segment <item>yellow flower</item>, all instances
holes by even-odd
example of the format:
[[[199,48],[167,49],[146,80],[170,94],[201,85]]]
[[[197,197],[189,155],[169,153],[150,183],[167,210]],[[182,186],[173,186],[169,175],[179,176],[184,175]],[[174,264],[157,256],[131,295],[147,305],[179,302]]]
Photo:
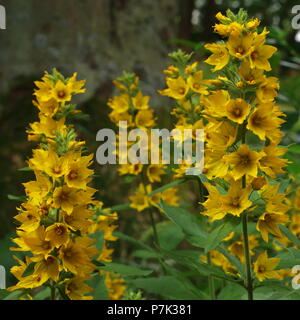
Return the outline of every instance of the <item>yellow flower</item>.
[[[164,90],[159,91],[160,94],[163,95],[168,96],[175,99],[180,100],[184,98],[188,92],[189,90],[189,86],[182,77],[179,77],[175,79],[171,78],[167,78],[166,80],[168,88]]]
[[[231,154],[224,156],[225,160],[229,163],[232,169],[231,173],[235,180],[241,179],[240,178],[245,175],[249,175],[253,177],[257,176],[259,162],[258,161],[262,158],[263,154],[252,150],[245,144],[241,145],[237,151]]]
[[[187,82],[189,86],[193,91],[198,93],[201,94],[208,94],[207,87],[207,83],[204,79],[203,81],[203,71],[201,70],[199,70],[192,75],[188,77]]]
[[[139,110],[144,110],[149,108],[149,103],[150,97],[148,96],[143,96],[141,91],[139,91],[136,96],[132,98],[132,103],[134,107],[135,108]]]
[[[138,190],[136,191],[134,195],[130,196],[129,199],[131,201],[130,206],[140,212],[149,207],[150,205],[150,201],[148,195],[147,197],[147,192],[143,184],[139,184]]]
[[[59,108],[59,103],[53,98],[47,99],[46,101],[42,101],[40,96],[36,96],[37,101],[32,101],[33,105],[37,107],[42,114],[48,117],[52,117],[58,112]]]
[[[266,35],[268,32],[264,29],[262,33],[256,36],[253,42],[253,49],[249,57],[250,63],[251,68],[255,68],[262,69],[266,71],[270,71],[272,69],[268,60],[277,50],[277,48],[273,46],[268,45],[264,45]]]
[[[141,172],[143,168],[143,164],[139,163],[135,164],[128,164],[120,165],[120,169],[119,167],[118,171],[120,175],[130,174],[137,175]]]
[[[239,73],[244,81],[250,85],[253,85],[262,81],[263,81],[264,77],[263,76],[263,70],[255,68],[251,68],[250,65],[250,63],[248,61],[244,60],[241,64],[239,69],[238,70]]]
[[[209,149],[205,150],[205,165],[204,172],[210,180],[211,179],[217,177],[224,177],[228,173],[229,165],[228,161],[226,159],[226,155],[225,150],[222,149],[218,150],[219,149],[212,150]]]
[[[253,18],[255,19],[252,19],[246,23],[246,28],[252,30],[257,28],[260,24],[260,20],[257,18]]]
[[[45,239],[45,240],[50,241],[51,245],[54,247],[58,248],[62,245],[67,243],[69,239],[69,232],[68,228],[65,224],[61,223],[56,223],[46,228]]]
[[[247,125],[247,129],[251,130],[254,133],[262,140],[265,140],[267,136],[268,138],[268,133],[273,131],[273,130],[277,129],[284,120],[281,119],[276,116],[273,111],[273,104],[271,103],[266,103],[257,106],[254,111],[250,116]]]
[[[128,112],[124,112],[120,113],[114,110],[110,114],[109,112],[109,117],[111,121],[117,124],[121,121],[126,121],[128,126],[131,126],[132,124],[132,114],[131,116]]]
[[[233,127],[228,121],[222,121],[222,122],[215,124],[208,124],[205,128],[207,147],[212,149],[213,150],[222,150],[224,151],[235,142],[237,134],[237,128]]]
[[[83,273],[83,267],[90,264],[89,258],[86,254],[81,246],[71,241],[70,240],[67,244],[61,247],[59,253],[59,257],[61,260],[65,271],[70,271],[74,274],[76,275],[82,273]]]
[[[67,80],[68,82],[68,84],[71,90],[72,94],[76,94],[83,93],[87,90],[83,88],[82,88],[85,84],[86,81],[84,80],[77,81],[77,72],[75,72],[72,76],[72,77]]]
[[[50,255],[46,257],[42,256],[36,256],[38,257],[32,259],[32,261],[37,262],[35,265],[34,269],[34,273],[41,276],[45,275],[49,278],[55,281],[57,281],[59,276],[59,262],[57,258],[53,256]]]
[[[79,203],[79,197],[77,193],[77,190],[73,188],[69,188],[69,187],[65,185],[62,187],[58,187],[54,190],[53,197],[53,204],[54,208],[60,208],[65,211],[70,215],[75,205]]]
[[[243,59],[250,55],[253,50],[253,35],[254,34],[250,33],[244,36],[240,36],[235,34],[230,35],[227,45],[230,55],[231,55],[239,59]]]
[[[265,178],[261,176],[257,176],[259,177],[254,178],[251,183],[252,188],[255,190],[259,190],[265,185],[266,185],[267,182]]]
[[[62,118],[57,121],[56,121],[49,117],[42,114],[39,115],[40,118],[40,122],[35,122],[30,124],[31,129],[26,131],[28,134],[28,140],[32,141],[37,140],[41,138],[41,136],[45,136],[47,138],[55,138],[56,134],[58,133],[62,133],[66,132],[65,119],[66,118]]]
[[[268,77],[264,79],[264,80],[259,86],[256,91],[256,94],[258,99],[261,103],[265,103],[272,102],[275,98],[277,95],[277,90],[279,89],[278,78],[274,77]]]
[[[231,19],[225,16],[220,12],[218,12],[215,16],[219,21],[223,23],[227,23],[231,22]]]
[[[261,232],[262,237],[265,242],[268,242],[268,233],[270,233],[277,237],[281,238],[283,236],[282,235],[277,225],[278,224],[284,224],[288,221],[288,217],[284,213],[276,212],[268,213],[270,212],[266,212],[260,216],[256,226],[256,229],[260,232]]]
[[[90,217],[91,219],[92,212],[85,207],[87,206],[82,205],[78,205],[80,206],[75,207],[71,214],[64,213],[63,218],[65,223],[70,229],[75,230],[73,231],[79,230],[83,233],[87,232],[92,223],[89,219]]]
[[[259,166],[262,171],[272,178],[276,178],[276,174],[280,174],[286,172],[282,169],[287,166],[288,160],[286,159],[278,158],[281,156],[285,154],[287,150],[286,148],[280,148],[278,147],[274,144],[270,144],[270,145],[264,148],[263,151],[263,155],[260,159],[259,162]]]
[[[29,203],[25,203],[21,205],[24,208],[20,208],[20,213],[18,214],[14,217],[17,221],[21,222],[21,226],[18,228],[24,231],[29,232],[35,231],[39,227],[41,219],[41,215],[37,207],[34,206]]]
[[[236,183],[232,183],[226,195],[221,196],[222,207],[223,207],[224,212],[229,213],[235,216],[239,216],[243,212],[252,205],[252,202],[248,199],[250,190],[247,188],[243,189],[240,182],[234,182]]]
[[[41,286],[49,279],[47,274],[46,273],[36,274],[38,273],[33,273],[33,274],[26,277],[21,278],[21,279],[17,284],[15,287],[9,288],[14,290],[17,289],[31,289],[36,288]]]
[[[49,101],[52,97],[52,91],[54,87],[54,86],[53,82],[48,79],[48,75],[46,72],[46,74],[42,79],[42,81],[35,81],[34,84],[39,88],[34,90],[34,94],[37,98],[39,100],[42,102]]]
[[[209,195],[207,199],[203,204],[204,208],[205,207],[206,211],[203,212],[203,214],[209,217],[212,222],[216,220],[219,220],[225,217],[227,213],[223,208],[223,202],[219,192],[215,187],[207,183],[204,183],[209,193]]]
[[[70,155],[59,157],[56,152],[55,152],[50,149],[48,152],[46,161],[42,164],[39,164],[44,166],[44,170],[50,177],[54,178],[58,178],[62,176],[67,174],[69,169],[68,165],[70,157]]]
[[[214,25],[214,31],[218,33],[223,36],[234,35],[240,35],[244,28],[243,25],[242,25],[237,22],[233,22],[229,24],[218,24]]]
[[[90,156],[81,157],[77,159],[73,159],[73,161],[70,160],[68,163],[68,173],[65,177],[66,184],[71,188],[86,189],[87,187],[87,183],[92,179],[88,178],[93,174],[93,170],[87,168],[91,163],[91,162],[93,155],[88,155]]]
[[[126,289],[126,287],[124,279],[121,278],[115,274],[113,274],[110,272],[105,272],[105,283],[108,290],[109,299],[112,300],[120,300]]]
[[[19,244],[20,249],[16,249],[15,251],[30,251],[34,254],[38,255],[42,254],[42,255],[46,256],[52,251],[53,247],[50,242],[50,241],[45,240],[45,229],[42,225],[38,229],[32,232],[17,232],[20,238],[13,239],[13,243],[14,241],[18,246]]]
[[[52,187],[52,183],[50,182],[48,178],[43,175],[38,171],[35,171],[36,180],[31,182],[23,183],[23,185],[25,188],[26,195],[34,205],[36,205],[40,204],[42,200],[50,191]]]
[[[163,201],[165,203],[170,206],[177,206],[179,205],[179,201],[180,199],[177,194],[178,190],[177,188],[171,188],[166,190],[161,193],[161,198]]]
[[[254,271],[258,280],[260,281],[264,281],[266,279],[278,279],[278,280],[282,279],[281,272],[280,274],[279,270],[274,270],[278,264],[279,264],[280,260],[279,258],[268,258],[267,252],[265,251],[261,253],[254,264]]]
[[[227,104],[226,109],[226,116],[231,120],[240,124],[244,122],[250,111],[250,105],[244,100],[240,98],[236,98],[238,99],[233,99]]]
[[[55,100],[59,102],[64,104],[66,102],[71,101],[72,95],[72,91],[71,89],[72,83],[65,84],[60,80],[58,80],[54,86],[52,90],[52,95]]]
[[[163,169],[165,167],[161,165],[157,165],[153,164],[154,165],[149,165],[147,168],[147,172],[146,170],[147,176],[148,178],[151,183],[156,182],[160,182],[161,180],[161,175],[163,175],[165,173]]]
[[[81,277],[74,277],[67,282],[65,289],[65,291],[68,296],[71,300],[89,300],[93,298],[90,296],[84,296],[88,293],[92,291],[92,287],[91,289],[84,281],[88,279]]]
[[[129,108],[129,96],[126,94],[121,94],[123,95],[116,96],[108,101],[108,106],[113,109],[116,113],[121,114],[125,113]]]
[[[139,128],[144,128],[151,127],[155,126],[155,120],[153,117],[154,110],[150,109],[146,109],[148,110],[142,110],[138,111],[138,112],[135,119],[136,126]]]
[[[204,105],[205,109],[205,116],[208,117],[212,116],[213,117],[222,117],[226,115],[226,107],[230,100],[230,96],[228,92],[229,91],[221,90],[216,90],[211,93],[211,94],[207,96],[203,96],[201,99],[201,103]]]
[[[241,262],[244,263],[245,263],[244,249],[244,244],[242,240],[240,241],[236,241],[229,245],[228,247],[228,251],[232,254],[238,257]],[[253,256],[254,254],[254,253],[253,249],[258,246],[257,235],[250,235],[248,238],[249,243],[250,255]]]
[[[206,44],[205,47],[208,50],[212,52],[212,54],[209,58],[204,61],[208,64],[215,66],[212,70],[214,72],[222,69],[228,64],[230,57],[227,49],[225,44],[215,44],[211,43],[213,44]]]

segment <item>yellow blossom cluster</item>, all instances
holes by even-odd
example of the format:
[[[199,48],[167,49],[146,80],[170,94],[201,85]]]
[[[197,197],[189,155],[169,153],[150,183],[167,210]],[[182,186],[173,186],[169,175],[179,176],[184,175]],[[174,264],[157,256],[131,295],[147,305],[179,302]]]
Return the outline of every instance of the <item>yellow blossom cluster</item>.
[[[37,148],[33,150],[33,155],[28,161],[28,169],[34,173],[35,178],[31,181],[24,184],[26,195],[26,200],[18,209],[18,214],[14,217],[18,223],[17,236],[13,241],[18,247],[10,249],[14,251],[24,251],[26,255],[26,261],[16,258],[20,265],[12,267],[11,272],[18,279],[18,283],[9,290],[21,290],[26,291],[43,286],[51,288],[51,299],[92,299],[86,295],[93,290],[85,282],[91,278],[91,274],[97,269],[93,262],[94,258],[98,256],[105,261],[109,260],[110,252],[105,245],[100,253],[94,244],[94,240],[90,235],[102,229],[105,233],[105,240],[112,241],[112,231],[111,220],[94,217],[95,208],[101,204],[93,198],[96,190],[88,185],[92,181],[93,170],[89,168],[92,163],[93,155],[83,155],[83,147],[84,143],[77,140],[76,134],[71,124],[67,123],[67,118],[78,113],[76,106],[70,103],[73,95],[84,92],[85,81],[77,81],[76,73],[70,78],[66,78],[54,69],[52,74],[45,73],[41,81],[35,82],[37,88],[34,93],[36,100],[32,103],[39,109],[39,121],[31,124],[27,132],[29,140],[38,142]]]
[[[151,137],[150,130],[156,126],[156,119],[154,115],[154,111],[149,104],[150,96],[144,96],[139,86],[139,79],[135,74],[124,72],[123,76],[115,80],[114,83],[120,93],[109,100],[108,105],[112,110],[109,116],[112,122],[119,126],[119,121],[127,121],[127,125],[129,129],[139,129],[144,130],[148,138],[148,145],[140,145],[141,148],[145,147],[149,153],[149,146],[151,143]],[[118,171],[120,175],[129,177],[140,176],[141,178],[137,189],[134,194],[129,197],[130,201],[130,206],[140,212],[151,206],[155,206],[159,209],[158,202],[162,199],[171,205],[176,205],[179,199],[176,194],[177,188],[168,189],[160,193],[156,193],[152,196],[148,196],[153,192],[153,184],[162,182],[162,176],[166,174],[165,169],[166,166],[162,164],[144,164],[140,163],[134,164],[130,163],[126,164],[121,164]],[[128,149],[132,146],[133,142],[128,142]],[[122,142],[118,141],[118,145]],[[118,154],[119,157],[123,156]]]
[[[225,15],[218,13],[217,18],[220,22],[214,26],[214,30],[223,37],[222,41],[204,45],[211,54],[204,62],[213,66],[212,72],[218,71],[217,79],[206,79],[199,67],[199,63],[190,63],[191,55],[178,51],[170,55],[174,63],[165,71],[167,88],[159,92],[176,100],[172,113],[179,120],[174,127],[181,128],[205,129],[205,161],[203,174],[199,176],[203,190],[208,194],[201,202],[203,209],[201,213],[209,218],[210,222],[232,217],[240,217],[245,232],[248,219],[256,224],[256,228],[264,241],[268,243],[270,233],[278,241],[283,241],[284,237],[278,226],[288,222],[290,205],[285,192],[276,181],[277,176],[285,173],[284,169],[287,165],[287,160],[282,158],[287,149],[279,146],[283,133],[280,129],[285,115],[275,101],[279,87],[277,78],[268,76],[265,72],[272,70],[269,60],[276,51],[276,47],[266,44],[267,28],[259,32],[257,28],[261,22],[257,19],[249,19],[247,13],[242,9],[235,15],[229,9]],[[248,265],[248,276],[250,276],[250,266],[252,258],[256,255],[252,248],[258,247],[257,236],[253,235],[240,238],[238,234],[233,234],[228,249],[232,254]],[[259,281],[269,278],[282,279],[282,273],[273,271],[280,259],[267,259],[267,252],[262,252],[252,266]],[[212,252],[212,262],[232,272],[234,268],[221,252]],[[174,170],[178,176],[182,176],[188,164],[184,163]]]

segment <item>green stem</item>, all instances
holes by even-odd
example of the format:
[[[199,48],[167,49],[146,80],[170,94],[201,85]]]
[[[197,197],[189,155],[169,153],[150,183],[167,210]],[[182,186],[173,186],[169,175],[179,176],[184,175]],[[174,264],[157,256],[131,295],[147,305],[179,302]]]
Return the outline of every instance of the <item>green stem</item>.
[[[159,241],[158,234],[154,218],[153,212],[151,208],[148,209],[149,212],[151,223],[153,231],[154,240],[157,246],[159,247]]]
[[[214,279],[212,275],[209,275],[208,278],[209,289],[209,293],[211,298],[211,300],[216,300],[215,289],[214,283]],[[203,211],[204,207],[203,208],[203,203],[205,199],[204,196],[204,189],[203,184],[200,178],[201,177],[197,177],[198,184],[199,188],[200,200],[201,206],[200,211]],[[210,266],[212,264],[211,261],[211,256],[209,251],[207,254],[207,262]]]
[[[242,213],[242,221],[243,235],[244,253],[246,265],[246,280],[245,284],[248,294],[248,300],[253,300],[253,287],[251,269],[251,263],[249,246],[248,233],[247,216],[247,212]]]
[[[51,285],[51,300],[56,300],[56,289],[53,283]]]
[[[209,275],[208,278],[209,288],[209,292],[211,300],[216,300],[215,291],[214,280],[212,275]],[[211,264],[211,259],[210,252],[208,252],[207,255],[207,262],[210,266]]]

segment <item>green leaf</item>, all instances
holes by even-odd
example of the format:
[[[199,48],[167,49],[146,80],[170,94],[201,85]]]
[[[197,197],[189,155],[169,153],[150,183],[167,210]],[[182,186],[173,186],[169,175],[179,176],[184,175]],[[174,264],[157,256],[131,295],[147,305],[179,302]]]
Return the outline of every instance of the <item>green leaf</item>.
[[[144,244],[144,243],[129,236],[117,231],[116,230],[113,234],[120,239],[127,241],[135,245],[151,252],[154,252],[154,250],[150,247]]]
[[[23,273],[22,276],[22,277],[26,277],[32,275],[32,274],[34,271],[35,262],[31,262],[26,268]]]
[[[94,289],[91,293],[93,297],[93,300],[108,300],[108,294],[107,289],[105,285],[105,276],[103,275],[95,274],[92,278],[91,280],[85,282]]]
[[[98,251],[102,251],[102,250],[104,246],[104,231],[102,230],[99,231],[94,233],[88,236],[91,237],[89,238],[95,239],[95,245],[98,250]]]
[[[9,200],[12,200],[20,202],[24,202],[28,199],[24,196],[17,196],[9,194],[7,196]]]
[[[172,222],[173,221],[163,221],[165,222],[158,223],[157,226],[158,233],[159,243],[161,247],[167,250],[170,250],[175,249],[178,245],[185,237],[184,233],[182,232],[180,227]]]
[[[49,297],[51,296],[51,290],[48,286],[47,288],[45,288],[35,295],[33,299],[36,300],[44,300]]]
[[[33,171],[33,169],[29,167],[24,167],[17,170],[20,171],[24,171],[25,172],[29,171]]]
[[[120,205],[117,205],[112,207],[111,210],[112,211],[120,211],[130,209],[130,204],[124,204]]]
[[[289,152],[290,152],[298,154],[300,154],[300,145],[292,145],[288,148]]]
[[[131,280],[129,284],[133,284],[136,287],[145,291],[149,293],[158,295],[168,299],[177,300],[195,300],[200,298],[193,293],[192,293],[190,289],[186,287],[183,283],[174,277],[170,276],[164,276],[157,278],[146,278]]]
[[[19,300],[19,298],[23,296],[25,293],[25,292],[20,290],[16,290],[12,292],[7,295],[3,300]]]
[[[131,254],[135,257],[145,259],[159,258],[161,256],[157,253],[152,251],[144,250],[136,250]]]
[[[213,275],[214,276],[223,279],[236,282],[233,278],[225,274],[225,272],[220,268],[203,262],[199,256],[195,256],[195,253],[191,254],[191,252],[186,252],[185,250],[175,251],[170,251],[162,250],[166,258],[175,260],[177,264],[182,265],[190,269],[190,270],[194,270],[198,272],[200,275],[207,276]]]
[[[244,296],[247,294],[246,289],[239,285],[234,283],[227,283],[227,284],[220,292],[217,297],[218,300],[244,300]]]
[[[152,191],[148,196],[152,197],[152,196],[156,194],[164,191],[168,189],[174,188],[183,183],[187,181],[187,179],[183,178],[181,179],[179,179],[172,182]]]
[[[221,224],[216,228],[208,235],[207,242],[205,248],[205,253],[210,252],[208,251],[212,250],[217,247],[222,240],[231,232],[235,230],[236,226],[240,223],[240,219],[236,217],[231,217],[229,216],[225,218],[223,223]]]
[[[120,274],[123,276],[146,276],[152,273],[154,271],[150,270],[144,270],[131,266],[115,263],[107,263],[105,266],[101,267],[98,268],[101,270],[103,270],[115,272]]]
[[[236,256],[230,254],[224,247],[220,245],[220,246],[217,247],[217,250],[223,254],[230,262],[230,263],[236,267],[240,275],[244,278],[246,277],[245,268],[245,267],[241,262]]]
[[[279,228],[284,235],[297,246],[300,247],[300,241],[289,229],[282,225],[279,225]]]
[[[4,289],[0,289],[0,300],[2,300],[10,294],[10,292]]]
[[[180,227],[182,231],[186,234],[186,238],[192,245],[203,248],[206,246],[207,238],[207,233],[203,229],[200,224],[199,219],[194,215],[183,209],[179,207],[174,207],[166,205],[163,201],[160,205],[162,209],[171,220]]]

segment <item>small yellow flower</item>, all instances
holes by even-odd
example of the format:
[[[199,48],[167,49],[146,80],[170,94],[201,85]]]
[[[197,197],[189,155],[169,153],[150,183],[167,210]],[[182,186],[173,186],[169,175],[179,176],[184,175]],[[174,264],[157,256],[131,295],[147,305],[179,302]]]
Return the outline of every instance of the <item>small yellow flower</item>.
[[[253,35],[254,34],[250,33],[244,36],[240,36],[235,34],[230,35],[227,45],[230,55],[231,55],[239,59],[243,59],[250,55],[254,49],[253,44]]]
[[[237,180],[241,178],[242,176],[247,175],[254,177],[256,177],[258,171],[259,161],[263,156],[263,154],[252,150],[245,144],[242,144],[237,151],[231,154],[224,156],[226,160],[230,165],[232,169],[231,173],[234,179]]]
[[[266,279],[278,279],[278,280],[282,279],[282,276],[279,270],[274,270],[278,264],[279,264],[280,260],[279,258],[268,258],[267,252],[265,251],[261,253],[254,264],[254,271],[258,280],[260,281],[264,281]]]
[[[226,109],[226,116],[231,120],[240,124],[242,124],[248,115],[250,111],[250,105],[244,100],[240,98],[236,98],[238,99],[233,99],[227,104]]]
[[[213,44],[206,44],[205,47],[208,50],[212,52],[212,54],[209,58],[204,61],[208,64],[216,66],[211,70],[214,72],[222,69],[228,64],[230,57],[230,56],[227,49],[225,44],[215,44],[211,43]]]
[[[160,94],[163,95],[168,96],[175,99],[180,100],[184,98],[188,92],[189,91],[189,87],[188,85],[182,77],[179,77],[175,79],[171,78],[167,78],[166,80],[168,88],[164,90],[159,91]]]
[[[147,197],[147,192],[144,185],[143,184],[139,184],[138,190],[136,191],[134,195],[130,196],[129,199],[131,202],[130,206],[140,212],[149,207],[150,205],[150,201],[148,195]]]
[[[50,241],[50,242],[52,246],[57,248],[61,246],[62,245],[67,243],[69,239],[69,232],[68,228],[65,224],[61,223],[56,223],[46,228],[45,239],[45,240]]]
[[[59,102],[64,104],[66,102],[70,101],[72,97],[72,93],[71,86],[73,84],[68,83],[68,84],[63,83],[61,80],[58,80],[52,90],[52,95],[55,100]]]

